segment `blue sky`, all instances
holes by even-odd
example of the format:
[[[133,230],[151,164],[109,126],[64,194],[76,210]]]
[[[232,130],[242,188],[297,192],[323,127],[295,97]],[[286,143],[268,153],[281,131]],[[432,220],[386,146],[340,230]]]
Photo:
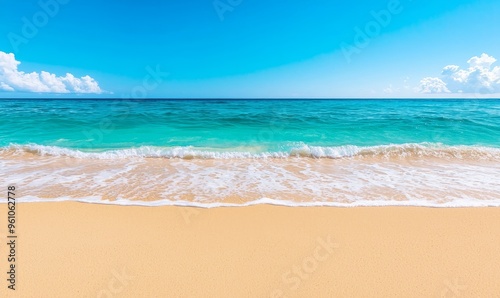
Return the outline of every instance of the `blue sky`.
[[[1,1],[0,9],[0,61],[0,97],[32,96],[41,97],[49,96],[154,97],[430,97],[456,97],[499,96],[500,82],[493,57],[500,58],[500,0],[467,0],[447,1],[413,0],[337,1],[192,0],[188,1],[122,1],[113,3],[93,0],[26,0],[22,1]],[[448,65],[458,65],[464,73],[457,69],[446,77],[441,72]],[[489,63],[468,64],[469,59],[476,56]]]

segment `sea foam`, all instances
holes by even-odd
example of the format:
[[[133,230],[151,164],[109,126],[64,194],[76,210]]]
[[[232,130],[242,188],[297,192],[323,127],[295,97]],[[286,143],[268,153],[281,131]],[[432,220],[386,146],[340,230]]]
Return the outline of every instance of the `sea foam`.
[[[223,150],[215,148],[198,148],[190,146],[184,147],[163,147],[145,146],[123,149],[115,149],[95,151],[86,151],[55,146],[49,146],[34,144],[21,145],[13,144],[0,149],[0,154],[18,154],[29,153],[44,156],[60,156],[85,159],[112,159],[137,158],[195,159],[235,159],[258,158],[280,158],[297,157],[320,158],[375,157],[426,157],[464,159],[489,159],[500,160],[500,148],[479,146],[448,146],[437,143],[410,143],[406,144],[395,144],[363,147],[354,145],[336,146],[313,146],[305,144],[298,144],[285,151],[254,152],[244,151],[246,148],[238,148],[238,151],[233,151],[229,148]]]
[[[440,208],[458,208],[481,207],[500,207],[500,199],[484,201],[472,198],[456,200],[451,202],[439,203],[424,200],[402,201],[380,200],[360,200],[348,203],[330,202],[298,202],[287,200],[282,200],[267,198],[262,198],[242,203],[224,203],[218,202],[208,203],[185,201],[173,201],[164,199],[152,201],[146,201],[122,199],[112,200],[103,200],[99,197],[88,197],[80,198],[62,197],[51,199],[40,198],[32,196],[18,198],[18,202],[29,203],[68,202],[75,202],[110,205],[127,206],[157,207],[162,206],[191,207],[207,209],[229,207],[245,207],[261,205],[267,205],[287,207],[332,207],[343,208],[366,207],[417,207]],[[2,199],[0,203],[6,203],[6,200]]]

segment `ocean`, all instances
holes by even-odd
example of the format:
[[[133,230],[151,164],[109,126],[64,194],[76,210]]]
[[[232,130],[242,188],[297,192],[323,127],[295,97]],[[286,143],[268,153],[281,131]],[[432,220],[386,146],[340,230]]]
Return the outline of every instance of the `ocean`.
[[[15,184],[21,195],[20,201],[41,201],[70,200],[99,203],[145,205],[239,206],[264,203],[293,206],[424,206],[433,207],[500,206],[500,100],[488,99],[400,100],[228,100],[224,99],[192,100],[47,99],[0,99],[0,179],[3,185]]]

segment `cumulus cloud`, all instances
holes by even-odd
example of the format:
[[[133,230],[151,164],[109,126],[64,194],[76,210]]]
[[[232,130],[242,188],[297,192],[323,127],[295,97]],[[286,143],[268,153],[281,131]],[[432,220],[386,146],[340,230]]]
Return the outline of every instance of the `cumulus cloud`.
[[[421,80],[417,91],[424,93],[476,93],[487,94],[500,93],[500,66],[492,66],[497,60],[493,57],[484,53],[480,56],[475,56],[468,60],[468,68],[462,69],[456,65],[449,65],[444,68],[441,74],[441,78],[433,77],[428,77]]]
[[[13,53],[7,53],[0,51],[0,90],[7,91],[37,92],[60,93],[92,93],[99,94],[103,92],[99,86],[97,81],[88,75],[78,78],[68,72],[65,76],[57,76],[46,71],[26,73],[17,69],[21,62],[17,61]]]
[[[419,91],[423,93],[450,93],[450,91],[447,87],[446,83],[442,80],[439,78],[437,78],[428,77],[421,80],[419,88]]]

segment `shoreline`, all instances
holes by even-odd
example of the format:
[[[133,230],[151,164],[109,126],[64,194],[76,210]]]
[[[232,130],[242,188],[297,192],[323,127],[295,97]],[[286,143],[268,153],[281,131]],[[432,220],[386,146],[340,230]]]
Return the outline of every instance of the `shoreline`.
[[[473,205],[471,201],[463,205],[453,205],[457,202],[436,203],[425,201],[415,200],[399,201],[367,200],[358,200],[355,202],[347,203],[315,201],[295,201],[264,198],[245,202],[240,198],[236,196],[228,200],[231,202],[216,202],[208,203],[192,201],[174,201],[166,199],[136,200],[121,199],[111,200],[104,200],[100,198],[85,198],[79,199],[69,198],[47,199],[35,197],[23,197],[16,199],[19,204],[46,203],[73,203],[97,205],[103,205],[129,207],[145,207],[149,208],[168,207],[206,209],[231,208],[241,208],[257,206],[283,207],[286,208],[337,208],[341,209],[362,208],[420,208],[441,209],[500,208],[500,200],[476,200]],[[7,204],[7,200],[0,200],[0,204]],[[242,202],[240,203],[230,203],[232,202]]]
[[[101,160],[32,155],[21,155],[0,159],[6,170],[0,173],[0,177],[13,184],[20,183],[18,196],[25,198],[56,198],[89,199],[92,203],[98,198],[103,201],[113,201],[117,198],[125,198],[135,201],[155,201],[159,199],[181,202],[199,202],[203,206],[216,206],[220,203],[227,204],[240,204],[264,198],[271,198],[294,205],[329,205],[333,206],[388,205],[415,205],[448,207],[465,206],[500,206],[500,185],[496,177],[500,169],[500,163],[483,160],[457,160],[418,158],[398,158],[387,160],[377,158],[333,159],[309,159],[305,158],[261,160],[248,159],[236,160],[179,160],[142,158]],[[304,200],[317,202],[313,204],[304,204]],[[147,203],[152,204],[172,205],[170,203]]]
[[[237,208],[205,208],[162,206],[152,208],[141,206],[124,206],[71,202],[17,203],[19,269],[17,289],[14,295],[8,291],[5,279],[0,286],[0,295],[11,297],[139,297],[143,296],[196,297],[428,297],[453,297],[457,292],[462,297],[496,297],[500,292],[500,270],[494,265],[500,263],[500,208],[362,207],[349,208],[329,207],[293,207],[260,205]],[[1,248],[0,267],[7,268],[6,249]],[[0,214],[7,215],[7,204],[0,204]],[[5,228],[2,224],[0,234],[5,239]]]

